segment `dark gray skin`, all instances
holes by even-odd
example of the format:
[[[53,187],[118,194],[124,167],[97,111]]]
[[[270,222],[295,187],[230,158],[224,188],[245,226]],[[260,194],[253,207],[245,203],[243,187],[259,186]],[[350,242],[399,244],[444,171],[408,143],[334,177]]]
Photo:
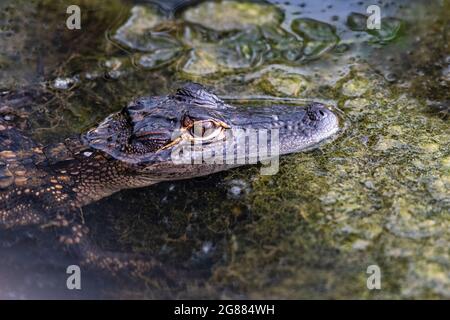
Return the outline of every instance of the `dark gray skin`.
[[[1,117],[0,124],[0,225],[7,228],[29,225],[39,225],[42,229],[49,228],[57,230],[60,243],[76,248],[83,262],[92,264],[113,273],[124,270],[134,273],[148,272],[161,264],[150,258],[103,252],[94,248],[85,240],[88,230],[81,220],[79,208],[124,189],[148,186],[163,181],[187,179],[229,169],[242,164],[210,164],[206,151],[227,145],[233,147],[235,159],[249,156],[248,152],[238,156],[240,147],[239,138],[243,129],[254,129],[279,130],[279,154],[293,153],[312,148],[324,140],[336,134],[339,129],[337,116],[321,104],[315,103],[308,106],[282,106],[239,108],[227,104],[198,84],[188,84],[173,95],[161,97],[146,97],[138,99],[118,113],[112,114],[97,126],[79,137],[68,139],[62,143],[45,147],[37,144],[25,136],[17,126]],[[191,146],[192,142],[196,143],[192,156],[197,159],[200,153],[203,157],[201,163],[185,164],[174,163],[172,156],[183,146]],[[4,98],[0,103],[0,109],[4,111],[22,100]]]

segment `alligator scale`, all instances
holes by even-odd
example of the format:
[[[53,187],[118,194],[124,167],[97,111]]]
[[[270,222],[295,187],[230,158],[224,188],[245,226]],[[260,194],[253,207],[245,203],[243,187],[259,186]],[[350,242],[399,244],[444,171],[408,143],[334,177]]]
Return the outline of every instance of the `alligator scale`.
[[[17,116],[11,116],[18,104],[24,103],[21,98],[7,94],[0,96],[0,227],[11,228],[28,225],[56,230],[59,243],[74,248],[82,261],[114,273],[125,269],[137,273],[151,270],[159,263],[149,258],[100,251],[88,244],[85,237],[88,231],[81,218],[79,208],[124,189],[142,187],[164,181],[192,178],[228,169],[237,166],[236,164],[211,164],[205,158],[203,163],[176,163],[171,159],[174,149],[181,145],[196,142],[197,152],[226,143],[233,145],[241,129],[279,129],[279,154],[298,152],[312,147],[338,132],[338,117],[321,104],[315,103],[307,106],[235,107],[227,104],[198,84],[188,84],[172,95],[159,97],[146,97],[135,100],[122,110],[109,116],[96,127],[81,135],[50,146],[41,146],[25,135],[26,121]]]

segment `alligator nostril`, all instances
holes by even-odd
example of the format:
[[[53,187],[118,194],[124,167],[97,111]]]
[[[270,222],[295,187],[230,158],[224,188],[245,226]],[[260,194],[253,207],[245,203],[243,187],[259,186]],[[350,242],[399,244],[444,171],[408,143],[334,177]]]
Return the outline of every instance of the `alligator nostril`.
[[[316,121],[319,120],[320,116],[318,115],[317,110],[311,109],[309,110],[308,110],[307,114],[308,118],[312,121]]]
[[[307,113],[308,118],[312,121],[318,121],[326,117],[327,115],[327,114],[323,107],[319,105],[313,105],[308,108]]]

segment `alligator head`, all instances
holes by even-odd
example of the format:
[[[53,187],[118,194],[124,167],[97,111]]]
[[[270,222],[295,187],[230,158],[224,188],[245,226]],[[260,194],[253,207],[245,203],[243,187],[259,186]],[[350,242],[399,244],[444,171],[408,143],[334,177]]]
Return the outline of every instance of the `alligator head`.
[[[339,129],[337,116],[331,111],[321,104],[315,103],[305,106],[274,105],[269,107],[235,107],[226,103],[200,85],[191,83],[180,89],[174,94],[169,96],[140,98],[121,111],[108,117],[96,127],[86,133],[83,137],[87,144],[108,154],[118,160],[133,166],[138,173],[153,181],[184,179],[204,175],[249,163],[254,159],[265,160],[281,155],[309,149],[335,134]]]

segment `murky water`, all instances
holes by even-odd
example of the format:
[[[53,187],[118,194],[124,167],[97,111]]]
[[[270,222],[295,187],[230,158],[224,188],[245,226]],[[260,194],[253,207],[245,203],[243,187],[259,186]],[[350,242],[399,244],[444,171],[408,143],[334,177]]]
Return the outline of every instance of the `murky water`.
[[[246,102],[256,106],[278,99],[292,102],[308,100],[323,101],[340,111],[346,127],[336,140],[314,151],[282,157],[278,175],[260,176],[258,166],[241,168],[207,177],[121,192],[83,209],[93,242],[113,250],[141,252],[155,256],[171,265],[183,263],[203,272],[201,277],[179,277],[182,289],[150,279],[117,279],[98,272],[86,271],[81,292],[65,290],[65,266],[78,261],[62,252],[50,252],[36,231],[28,229],[2,230],[0,252],[0,297],[227,298],[450,298],[450,130],[448,116],[450,105],[449,1],[375,1],[381,9],[381,30],[366,31],[366,8],[372,1],[210,2],[176,8],[177,1],[162,2],[163,6],[141,1],[79,1],[82,11],[82,30],[68,30],[65,25],[67,7],[72,1],[6,1],[0,3],[0,88],[12,89],[33,87],[50,92],[53,98],[45,104],[28,106],[34,139],[44,143],[53,142],[81,132],[137,96],[165,94],[187,81],[196,81],[209,86],[232,103]],[[378,265],[382,273],[382,290],[367,290],[368,265]]]

